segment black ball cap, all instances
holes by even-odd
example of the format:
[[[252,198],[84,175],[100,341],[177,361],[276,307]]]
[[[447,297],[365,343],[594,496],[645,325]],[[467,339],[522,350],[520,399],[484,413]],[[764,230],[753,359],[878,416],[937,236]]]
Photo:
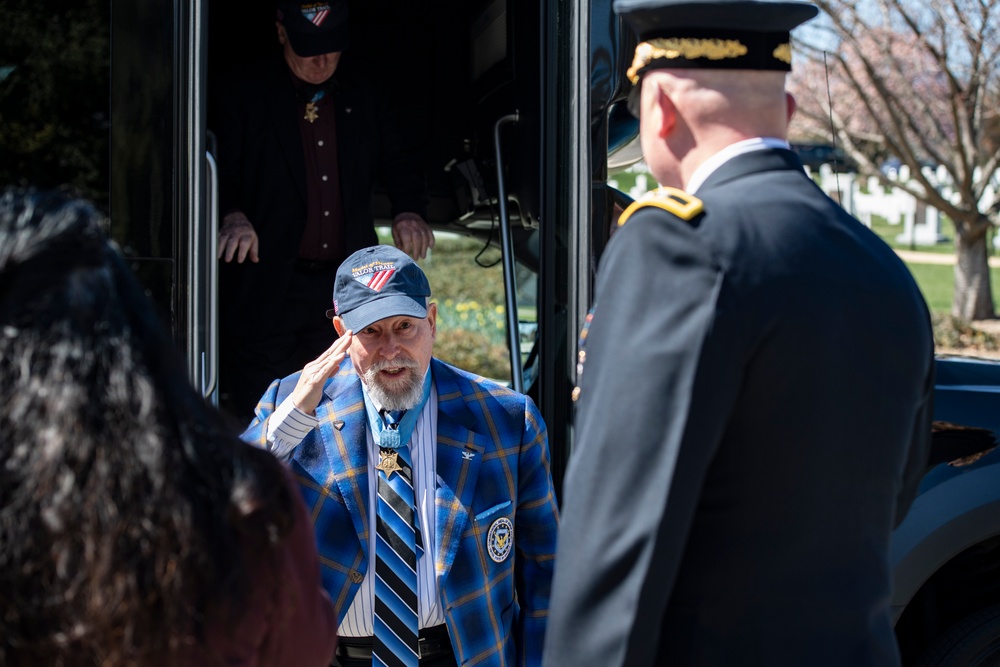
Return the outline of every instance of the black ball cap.
[[[321,2],[277,2],[277,19],[284,27],[293,51],[300,57],[311,57],[323,54],[344,51],[349,46],[348,7],[346,0],[328,0]]]

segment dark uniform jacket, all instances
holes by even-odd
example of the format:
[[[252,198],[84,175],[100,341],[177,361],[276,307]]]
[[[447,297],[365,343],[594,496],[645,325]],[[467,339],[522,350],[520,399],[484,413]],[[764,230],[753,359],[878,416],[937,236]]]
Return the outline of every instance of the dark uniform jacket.
[[[912,501],[928,453],[933,377],[933,343],[927,308],[907,269],[888,246],[818,190],[790,150],[770,149],[737,156],[713,173],[693,197],[666,193],[635,209],[612,238],[599,270],[592,324],[587,332],[575,430],[577,442],[568,468],[546,653],[546,665],[885,666],[899,664],[890,617],[889,535]]]
[[[281,56],[236,73],[217,85],[217,110],[212,124],[218,140],[220,215],[236,210],[243,210],[258,235],[260,263],[223,264],[222,316],[235,325],[260,329],[269,325],[269,318],[259,316],[261,305],[274,304],[285,294],[298,253],[307,213],[306,168],[298,117],[301,112],[290,72]],[[379,174],[392,199],[393,213],[414,212],[424,216],[427,202],[420,154],[410,133],[404,133],[390,106],[375,98],[374,86],[361,86],[344,71],[344,61],[335,74],[331,93],[336,110],[338,160],[345,226],[345,257],[357,250],[377,243],[371,204],[373,184]]]

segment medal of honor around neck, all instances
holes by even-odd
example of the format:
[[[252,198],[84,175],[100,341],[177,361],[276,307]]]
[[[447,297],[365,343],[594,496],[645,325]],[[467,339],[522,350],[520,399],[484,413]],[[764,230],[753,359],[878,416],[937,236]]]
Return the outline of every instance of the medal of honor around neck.
[[[318,102],[325,96],[325,91],[319,89],[312,97],[305,107],[305,112],[304,119],[313,124],[319,117],[318,110]]]
[[[390,449],[385,447],[380,447],[380,455],[376,470],[382,471],[386,473],[386,478],[389,479],[394,472],[398,473],[403,470],[398,461],[398,451],[394,449]]]

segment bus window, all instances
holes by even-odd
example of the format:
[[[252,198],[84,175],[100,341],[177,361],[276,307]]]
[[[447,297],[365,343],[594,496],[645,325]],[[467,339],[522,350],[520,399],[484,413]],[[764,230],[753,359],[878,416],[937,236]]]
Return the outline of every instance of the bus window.
[[[436,234],[436,244],[429,257],[421,262],[431,284],[432,296],[438,308],[435,356],[454,365],[504,383],[510,381],[510,360],[505,339],[505,318],[503,284],[498,250],[473,238],[445,232]]]
[[[451,364],[507,385],[511,384],[511,361],[507,330],[507,307],[505,299],[500,250],[486,238],[452,232],[435,232],[436,244],[428,257],[420,262],[431,284],[433,300],[438,308],[435,356]],[[525,390],[530,392],[537,358],[537,273],[522,262],[518,262],[515,269],[516,295],[522,374]],[[381,243],[391,243],[391,237],[386,226],[379,229]]]

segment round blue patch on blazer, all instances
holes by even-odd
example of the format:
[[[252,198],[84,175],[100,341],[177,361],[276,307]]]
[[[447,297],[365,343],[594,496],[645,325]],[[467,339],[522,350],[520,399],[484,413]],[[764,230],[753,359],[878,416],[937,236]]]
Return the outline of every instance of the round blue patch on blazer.
[[[513,538],[514,528],[512,523],[508,518],[504,517],[496,520],[490,527],[487,538],[487,547],[490,557],[494,562],[501,563],[506,560],[510,553],[513,545]]]

